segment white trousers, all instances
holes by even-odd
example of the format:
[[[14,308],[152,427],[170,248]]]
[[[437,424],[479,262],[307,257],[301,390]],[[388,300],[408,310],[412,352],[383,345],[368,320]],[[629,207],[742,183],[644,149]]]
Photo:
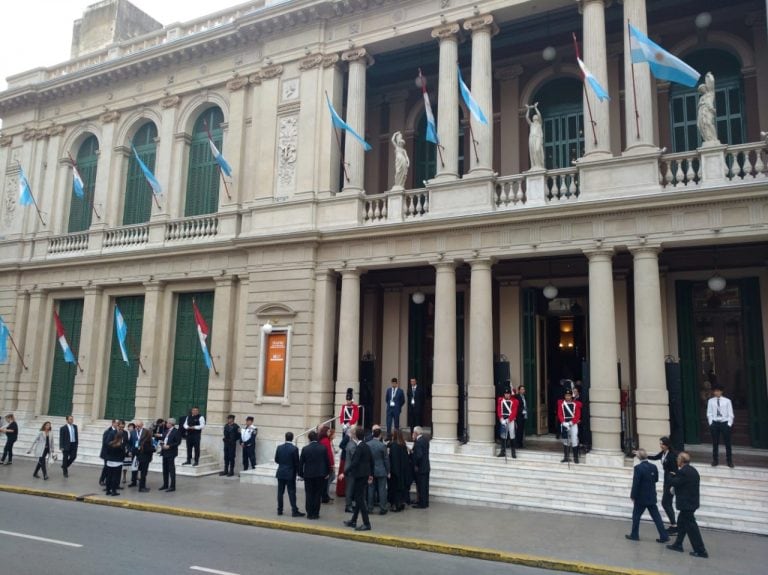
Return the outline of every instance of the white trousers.
[[[578,432],[578,424],[572,424],[568,432],[568,439],[562,439],[563,445],[569,445],[572,447],[576,447],[579,445]]]

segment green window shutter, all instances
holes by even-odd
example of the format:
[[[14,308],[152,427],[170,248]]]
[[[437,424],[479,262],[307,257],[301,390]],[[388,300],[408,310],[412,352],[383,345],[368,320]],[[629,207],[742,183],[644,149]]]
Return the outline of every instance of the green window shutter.
[[[71,196],[68,232],[78,232],[88,230],[91,224],[92,210],[97,172],[98,154],[98,139],[94,136],[90,136],[81,145],[77,155],[77,167],[84,184],[84,198],[80,198],[76,195],[70,178],[70,196]]]
[[[209,375],[200,345],[192,305],[194,299],[210,330],[213,330],[213,314],[214,292],[200,292],[198,293],[179,294],[178,299],[172,377],[172,387],[170,409],[170,416],[177,418],[187,414],[191,406],[198,406],[203,415],[206,411]],[[210,335],[207,344],[210,350]]]
[[[123,225],[137,224],[148,222],[150,218],[153,192],[143,173],[135,156],[131,150],[128,168],[123,217]],[[141,159],[150,171],[155,172],[157,127],[151,122],[141,127],[133,139],[132,143]]]
[[[757,448],[768,448],[768,400],[764,346],[764,335],[762,329],[763,310],[760,299],[760,287],[758,278],[745,278],[739,282],[742,301],[742,313],[744,329],[744,336],[746,367],[746,379],[748,383],[748,401],[750,436],[751,446]]]
[[[523,383],[526,389],[528,408],[528,417],[526,421],[526,434],[536,434],[538,426],[538,385],[536,357],[536,326],[537,288],[527,288],[522,290],[522,339]]]
[[[110,357],[107,398],[104,417],[108,419],[121,419],[128,420],[133,419],[135,412],[135,400],[136,384],[139,368],[138,358],[140,353],[142,333],[144,302],[144,296],[117,297],[115,302],[125,320],[128,334],[126,344],[129,361],[127,366],[123,360],[122,354],[114,325],[114,307],[112,311],[112,341]]]
[[[693,302],[693,281],[678,280],[675,285],[677,318],[678,346],[680,357],[680,372],[682,388],[684,435],[684,442],[696,444],[701,442],[700,433],[699,404],[699,387],[696,360],[697,351],[694,331]]]
[[[71,414],[74,383],[77,372],[77,364],[66,363],[54,327],[54,357],[52,369],[48,415],[55,416],[66,416]],[[65,331],[66,337],[73,354],[77,359],[79,350],[84,299],[74,299],[72,300],[60,300],[58,314]]]
[[[434,178],[437,170],[437,146],[426,139],[426,113],[423,113],[419,122],[417,132],[414,136],[414,178],[412,188],[422,188],[424,181]]]
[[[223,147],[223,133],[221,126],[223,119],[223,114],[219,107],[212,107],[202,113],[196,122],[193,132],[190,148],[185,209],[185,216],[193,216],[218,212],[219,187],[221,178],[218,165],[211,151],[205,126],[207,122],[213,141],[221,153]]]

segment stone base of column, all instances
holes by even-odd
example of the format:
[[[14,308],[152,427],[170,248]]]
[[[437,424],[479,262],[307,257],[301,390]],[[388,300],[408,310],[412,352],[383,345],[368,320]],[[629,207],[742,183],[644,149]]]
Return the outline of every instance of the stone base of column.
[[[457,440],[443,439],[432,439],[430,442],[430,452],[434,454],[454,454],[458,452],[459,445]]]
[[[496,447],[496,443],[487,441],[471,441],[466,444],[459,446],[459,453],[466,455],[470,455],[491,457],[495,455]]]
[[[602,160],[612,158],[613,156],[611,152],[607,150],[595,150],[586,154],[581,158],[579,160],[580,163],[584,163],[595,160]]]
[[[656,154],[661,153],[659,149],[656,145],[648,143],[639,143],[628,146],[622,153],[622,156],[646,155],[647,154]]]
[[[361,194],[365,193],[364,189],[361,187],[346,186],[342,188],[341,192],[343,193],[350,194],[348,193],[355,194]]]
[[[482,177],[491,177],[496,175],[494,171],[490,168],[482,168],[478,167],[471,170],[463,176],[463,179],[466,179]]]
[[[428,183],[438,183],[449,182],[454,181],[458,179],[458,173],[449,173],[440,173],[436,174],[434,178],[428,181]]]
[[[598,449],[593,449],[586,455],[585,462],[589,465],[608,467],[625,467],[625,457],[623,453],[619,451],[602,450]]]

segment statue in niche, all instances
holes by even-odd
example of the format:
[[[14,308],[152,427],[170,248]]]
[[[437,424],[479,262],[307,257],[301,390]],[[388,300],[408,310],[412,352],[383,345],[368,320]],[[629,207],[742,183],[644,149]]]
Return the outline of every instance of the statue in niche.
[[[717,136],[716,121],[715,94],[715,79],[712,73],[708,72],[705,77],[705,82],[698,86],[699,98],[697,112],[697,125],[702,141],[704,145],[712,145],[720,143]]]
[[[529,126],[529,142],[530,170],[545,170],[543,121],[538,106],[538,101],[532,105],[526,105],[526,120]],[[531,119],[530,112],[533,109],[533,115]]]
[[[404,137],[400,131],[396,131],[392,136],[391,141],[395,151],[395,169],[393,190],[400,190],[404,189],[408,170],[410,163],[407,152],[405,148],[406,144]]]

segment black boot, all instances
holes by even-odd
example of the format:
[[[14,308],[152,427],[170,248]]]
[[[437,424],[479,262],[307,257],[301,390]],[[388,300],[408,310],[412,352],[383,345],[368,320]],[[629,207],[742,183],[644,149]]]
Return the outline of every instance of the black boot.
[[[41,468],[41,465],[38,463],[33,473],[33,477],[38,478],[39,478],[39,474],[38,474]]]
[[[577,446],[573,448],[573,452],[574,462],[575,464],[579,464],[579,447]]]
[[[510,456],[514,459],[516,459],[516,450],[514,440],[510,440]]]
[[[501,446],[502,445],[500,453],[496,456],[499,457],[505,457],[506,453],[506,439],[504,439],[503,438]]]
[[[562,461],[561,459],[561,463],[568,463],[570,462],[569,455],[569,446],[565,445],[564,445],[563,449],[564,451],[564,455]]]

